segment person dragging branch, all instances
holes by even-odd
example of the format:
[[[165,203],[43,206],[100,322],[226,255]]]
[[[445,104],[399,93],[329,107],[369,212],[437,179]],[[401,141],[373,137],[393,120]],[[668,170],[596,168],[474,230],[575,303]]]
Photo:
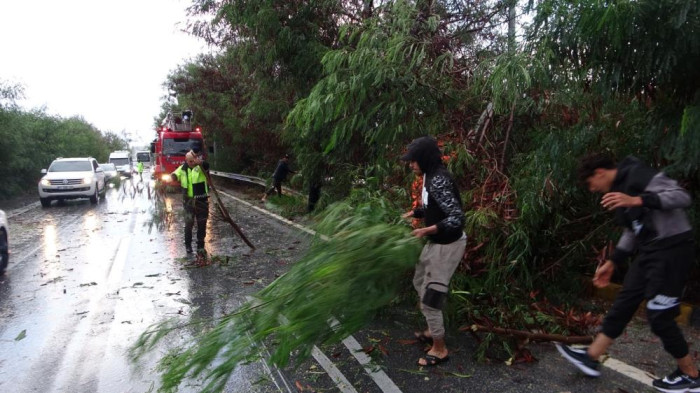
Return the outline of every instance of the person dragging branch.
[[[426,320],[429,329],[419,332],[414,335],[419,341],[432,344],[430,350],[417,361],[419,366],[435,366],[449,360],[449,352],[445,343],[445,330],[442,310],[446,302],[451,278],[464,255],[466,244],[466,236],[463,230],[465,220],[459,191],[453,178],[442,162],[442,155],[435,139],[425,136],[414,140],[408,147],[408,151],[401,159],[409,162],[410,167],[416,175],[423,175],[422,206],[402,215],[403,218],[423,218],[425,226],[412,231],[412,236],[429,239],[421,253],[414,274],[413,284],[421,300],[420,309]]]
[[[186,161],[171,174],[176,177],[180,183],[183,195],[183,205],[185,212],[184,241],[187,254],[192,252],[192,248],[193,228],[196,221],[197,226],[197,254],[205,254],[205,246],[206,229],[209,212],[209,190],[206,175],[204,172],[209,170],[209,164],[196,155],[194,151],[190,150],[186,155]]]
[[[261,199],[262,202],[265,202],[267,197],[276,191],[278,196],[282,197],[282,183],[286,178],[289,173],[293,174],[297,172],[291,170],[288,163],[289,159],[289,155],[284,155],[279,161],[277,166],[273,174],[273,183],[271,188],[264,193]]]

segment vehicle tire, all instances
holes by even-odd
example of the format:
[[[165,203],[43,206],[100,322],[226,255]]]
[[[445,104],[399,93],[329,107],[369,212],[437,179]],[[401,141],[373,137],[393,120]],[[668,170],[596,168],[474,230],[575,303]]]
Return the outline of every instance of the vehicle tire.
[[[95,187],[95,191],[94,195],[90,197],[90,200],[91,204],[97,204],[99,195],[98,194],[98,188],[96,183]]]
[[[0,277],[4,274],[9,262],[9,249],[7,235],[5,232],[0,232]]]
[[[45,208],[50,207],[51,203],[51,200],[47,198],[40,198],[41,206]]]

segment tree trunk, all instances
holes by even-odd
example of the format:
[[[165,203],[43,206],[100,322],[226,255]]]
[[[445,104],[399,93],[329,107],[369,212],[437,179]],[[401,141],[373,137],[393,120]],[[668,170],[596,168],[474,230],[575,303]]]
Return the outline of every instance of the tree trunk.
[[[493,333],[501,335],[507,335],[530,340],[533,341],[550,341],[559,342],[567,344],[589,344],[593,341],[593,337],[589,336],[567,336],[556,334],[539,333],[495,327],[491,327],[475,324],[470,326],[464,326],[459,329],[461,331],[468,331],[475,332],[479,331],[484,332]]]
[[[515,53],[516,41],[516,12],[517,0],[510,0],[510,3],[508,7],[508,49],[511,54]]]

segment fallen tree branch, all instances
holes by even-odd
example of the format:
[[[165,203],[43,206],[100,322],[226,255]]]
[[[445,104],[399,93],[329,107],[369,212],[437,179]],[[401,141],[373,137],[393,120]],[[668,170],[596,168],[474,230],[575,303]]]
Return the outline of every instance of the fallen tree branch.
[[[494,334],[507,335],[531,340],[532,341],[550,341],[559,342],[567,344],[589,344],[593,341],[593,337],[589,336],[566,336],[558,334],[536,333],[526,331],[503,328],[483,326],[483,325],[474,324],[469,326],[464,326],[458,329],[461,331],[480,332],[496,333]]]
[[[212,190],[216,200],[215,202],[224,220],[232,226],[234,230],[241,238],[252,250],[256,249],[254,245],[250,242],[241,229],[233,220],[230,216],[227,210],[223,204],[217,191],[213,183],[210,175],[207,171],[203,171],[206,177],[208,184],[209,188]]]

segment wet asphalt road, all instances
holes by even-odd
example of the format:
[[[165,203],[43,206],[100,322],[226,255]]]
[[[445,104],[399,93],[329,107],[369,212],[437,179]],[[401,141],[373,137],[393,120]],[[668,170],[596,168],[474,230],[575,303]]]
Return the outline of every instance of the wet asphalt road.
[[[215,263],[199,268],[183,251],[181,215],[160,231],[149,224],[153,222],[152,204],[145,193],[129,195],[113,188],[95,207],[86,200],[69,201],[46,209],[35,207],[10,217],[11,262],[6,276],[0,279],[0,392],[152,392],[159,388],[157,361],[171,349],[187,342],[197,333],[195,327],[179,331],[134,367],[126,359],[126,351],[136,338],[153,323],[172,316],[186,322],[190,316],[214,318],[231,311],[249,296],[285,272],[310,244],[310,236],[229,195],[245,199],[258,208],[263,207],[255,198],[237,193],[233,185],[221,183],[220,188],[231,215],[258,248],[254,253],[223,223],[211,218],[206,246]],[[425,392],[651,392],[649,386],[604,367],[602,379],[585,378],[559,357],[551,344],[529,344],[537,362],[507,366],[503,362],[479,363],[473,357],[477,344],[469,334],[450,332],[451,361],[435,369],[424,370],[414,365],[422,349],[410,340],[411,331],[421,326],[417,311],[400,307],[384,311],[373,323],[353,337],[361,351],[340,344],[321,348],[316,357],[283,371],[260,362],[240,367],[225,388],[230,392]],[[646,372],[659,374],[671,371],[671,360],[641,322],[635,322],[612,350],[610,355]],[[190,381],[180,387],[182,392],[199,391],[202,381]],[[372,377],[357,360],[367,353],[372,363],[366,367],[374,371]],[[700,341],[696,329],[686,330],[694,349]],[[169,195],[175,213],[180,211],[179,196]]]

